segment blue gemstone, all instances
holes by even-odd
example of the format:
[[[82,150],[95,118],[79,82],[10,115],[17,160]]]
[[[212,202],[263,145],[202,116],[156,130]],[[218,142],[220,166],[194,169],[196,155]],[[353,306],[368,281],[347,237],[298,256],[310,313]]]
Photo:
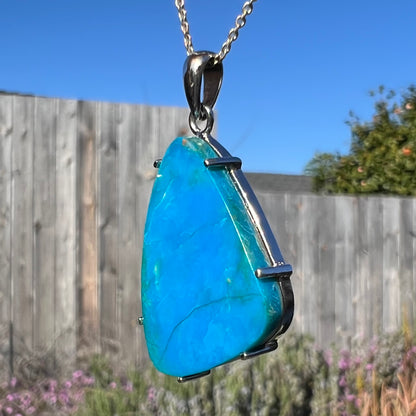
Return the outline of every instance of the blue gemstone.
[[[218,157],[210,145],[201,138],[177,138],[169,147],[160,165],[151,196],[145,228],[142,270],[142,305],[145,335],[150,358],[158,370],[169,375],[181,377],[202,372],[236,358],[242,353],[265,343],[278,326],[282,315],[282,301],[278,284],[274,279],[259,280],[255,276],[255,269],[271,266],[270,261],[238,191],[226,169],[207,169],[203,160]]]

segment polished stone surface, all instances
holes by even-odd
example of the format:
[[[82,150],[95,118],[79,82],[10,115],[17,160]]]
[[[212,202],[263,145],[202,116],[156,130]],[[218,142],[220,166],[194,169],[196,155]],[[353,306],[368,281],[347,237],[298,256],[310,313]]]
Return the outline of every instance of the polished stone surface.
[[[180,377],[202,372],[238,357],[243,352],[261,345],[275,329],[280,321],[282,309],[279,287],[275,280],[258,280],[254,274],[255,269],[271,266],[255,229],[247,213],[243,202],[226,169],[209,169],[204,166],[204,159],[218,157],[206,141],[195,138],[177,138],[169,147],[160,165],[151,196],[145,228],[142,270],[142,305],[145,335],[150,357],[157,369],[167,374]]]

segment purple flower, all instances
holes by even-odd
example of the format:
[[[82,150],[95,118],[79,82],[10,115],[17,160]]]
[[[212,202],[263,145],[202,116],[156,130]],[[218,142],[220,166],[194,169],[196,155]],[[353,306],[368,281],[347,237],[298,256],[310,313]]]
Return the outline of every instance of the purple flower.
[[[116,381],[115,383],[114,381],[110,383],[109,386],[111,389],[116,389],[117,386]]]
[[[28,414],[33,414],[37,411],[36,410],[33,406],[29,408],[28,408],[26,412]]]
[[[366,365],[365,368],[367,371],[372,371],[374,368],[374,364],[370,363]]]
[[[346,376],[342,376],[339,381],[339,383],[338,383],[340,387],[346,387],[347,385],[347,381],[345,377]]]
[[[52,392],[54,392],[56,390],[58,383],[56,380],[51,379],[50,381],[49,379],[49,382],[47,386],[47,389]]]
[[[64,386],[65,388],[70,389],[72,386],[72,382],[68,380],[69,381],[65,381]]]
[[[29,407],[31,403],[32,399],[29,393],[27,392],[26,392],[20,397],[20,401],[23,408],[25,409]]]
[[[378,343],[377,339],[374,339],[371,343],[370,348],[369,350],[372,355],[374,355],[377,351],[378,350],[377,343]]]
[[[43,399],[50,404],[55,404],[57,401],[57,397],[55,393],[53,392],[48,392],[43,395]]]
[[[150,387],[152,388],[149,388],[148,392],[148,396],[147,397],[148,401],[154,401],[156,396],[156,389],[154,387]]]
[[[14,394],[9,394],[11,393],[7,394],[6,399],[9,401],[13,401],[15,397]]]
[[[60,392],[58,397],[59,397],[60,402],[64,404],[68,404],[69,400],[69,396],[68,396],[67,392],[63,391],[61,392]]]
[[[133,383],[131,381],[127,381],[126,385],[124,386],[124,390],[127,392],[132,392],[133,390]]]
[[[16,387],[17,381],[16,377],[12,377],[12,379],[10,381],[10,385],[12,388]]]
[[[350,356],[348,351],[346,350],[342,350],[341,353],[341,357],[338,363],[338,366],[340,370],[345,370],[349,369],[350,365]]]
[[[339,361],[338,365],[340,370],[347,370],[349,367],[349,362],[348,358],[344,357],[342,357]]]
[[[346,396],[346,400],[349,402],[353,402],[356,398],[357,397],[353,394],[347,394]]]
[[[332,351],[330,350],[328,350],[324,352],[324,358],[327,365],[330,366],[332,365],[332,360],[333,362],[332,355]]]
[[[89,386],[94,384],[95,382],[95,381],[94,377],[90,377],[86,376],[87,377],[83,377],[82,381],[83,385]]]
[[[407,352],[407,356],[406,358],[410,361],[413,359],[411,358],[415,359],[415,365],[416,363],[416,346],[414,346]]]
[[[6,413],[11,414],[13,413],[13,409],[10,407],[6,407],[5,409]]]
[[[355,365],[360,365],[362,361],[363,360],[359,357],[355,357],[353,361]]]
[[[81,378],[83,375],[84,374],[82,370],[78,370],[74,372],[72,376],[74,380]]]

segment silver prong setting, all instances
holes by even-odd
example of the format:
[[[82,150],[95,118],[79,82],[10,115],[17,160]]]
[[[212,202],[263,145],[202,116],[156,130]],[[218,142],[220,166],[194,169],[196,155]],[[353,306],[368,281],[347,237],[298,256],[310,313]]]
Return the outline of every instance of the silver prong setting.
[[[162,159],[156,159],[153,164],[154,168],[158,169],[159,168],[162,161]]]
[[[180,377],[176,378],[179,383],[184,383],[188,381],[194,380],[199,378],[207,376],[210,374],[211,370],[210,370],[203,372],[192,375]]]
[[[278,344],[277,340],[272,340],[267,343],[263,346],[261,346],[251,351],[245,352],[240,355],[241,360],[245,360],[253,358],[273,351],[277,349],[278,348]]]
[[[216,158],[210,158],[205,160],[204,163],[206,167],[210,169],[214,168],[218,168],[227,167],[233,169],[241,169],[242,163],[241,159],[237,157],[220,157]]]
[[[289,264],[282,264],[276,266],[256,269],[255,273],[256,277],[260,279],[266,279],[270,278],[281,279],[289,279],[293,271],[292,268],[293,267]]]

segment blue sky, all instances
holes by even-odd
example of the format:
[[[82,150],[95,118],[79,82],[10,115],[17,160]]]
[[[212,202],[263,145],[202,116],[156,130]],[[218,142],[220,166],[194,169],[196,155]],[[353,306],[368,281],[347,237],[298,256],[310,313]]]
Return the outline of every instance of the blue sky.
[[[351,109],[364,119],[370,119],[373,110],[368,91],[382,84],[399,92],[416,81],[416,0],[296,0],[292,1],[258,0],[253,12],[224,62],[224,81],[217,103],[217,138],[232,154],[241,158],[246,171],[299,174],[317,151],[348,152],[351,132],[345,122]],[[182,69],[186,54],[173,0],[0,0],[0,90],[56,97],[173,106],[187,106],[182,84]],[[243,0],[187,0],[188,17],[195,49],[218,51],[242,6]]]

